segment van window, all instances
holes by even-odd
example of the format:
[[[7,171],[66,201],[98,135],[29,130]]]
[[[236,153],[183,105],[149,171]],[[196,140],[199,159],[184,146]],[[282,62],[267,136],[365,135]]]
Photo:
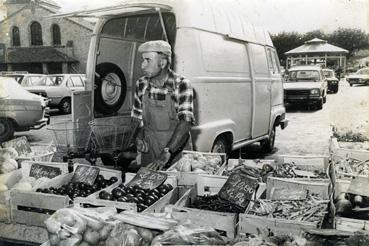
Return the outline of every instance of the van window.
[[[280,69],[277,57],[276,51],[274,49],[268,48],[267,51],[268,65],[269,71],[273,74],[280,74]]]
[[[273,65],[275,69],[275,72],[279,74],[281,73],[280,65],[279,63],[278,56],[275,50],[272,50],[272,57]]]
[[[255,44],[249,44],[252,55],[252,58],[254,70],[256,75],[268,75],[268,69],[267,58],[264,46]]]
[[[223,36],[215,34],[210,33],[202,32],[200,36],[201,43],[201,47],[203,54],[203,60],[204,66],[207,71],[214,72],[221,72],[238,73],[249,74],[249,67],[248,56],[245,44],[239,42],[229,41],[225,41]],[[209,45],[209,40],[211,40],[211,45]]]
[[[70,78],[72,82],[74,87],[82,87],[84,86],[82,80],[79,76],[73,76]]]
[[[159,18],[159,14],[155,13],[152,14],[148,14],[136,16],[131,16],[112,19],[108,21],[104,26],[101,33],[105,35],[121,38],[127,40],[138,41],[143,42],[151,40],[165,39]],[[169,42],[173,45],[173,42],[175,38],[176,24],[174,15],[171,13],[162,13],[167,34]]]
[[[275,73],[276,69],[275,70],[275,66],[273,66],[272,55],[272,53],[270,49],[267,50],[268,55],[267,53],[268,62],[268,66],[270,73],[273,73],[271,74]]]

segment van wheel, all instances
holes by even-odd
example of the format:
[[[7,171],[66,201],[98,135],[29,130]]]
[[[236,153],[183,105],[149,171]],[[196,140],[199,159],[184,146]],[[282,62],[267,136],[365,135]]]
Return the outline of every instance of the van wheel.
[[[13,122],[9,119],[4,118],[0,118],[0,143],[10,140],[14,135],[15,129]]]
[[[94,99],[95,110],[100,113],[106,115],[114,113],[118,111],[123,104],[126,96],[126,92],[127,88],[126,81],[123,73],[119,67],[111,63],[103,63],[98,65],[97,65],[96,69]]]
[[[269,138],[260,142],[261,147],[263,152],[268,153],[272,152],[272,151],[274,148],[275,138],[276,134],[276,130],[275,126],[274,126],[271,131],[269,135]]]
[[[224,137],[218,137],[215,141],[212,147],[212,148],[211,152],[216,153],[224,153],[228,154],[228,146],[227,142]]]
[[[69,98],[64,98],[61,102],[59,106],[59,110],[64,114],[70,114],[71,112],[71,107],[72,107],[71,103],[71,99]]]

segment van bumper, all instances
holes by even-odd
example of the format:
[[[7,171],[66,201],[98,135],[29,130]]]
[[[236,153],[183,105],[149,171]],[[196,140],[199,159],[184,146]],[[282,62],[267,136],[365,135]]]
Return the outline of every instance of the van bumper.
[[[280,121],[279,125],[280,125],[282,130],[286,128],[288,125],[288,120],[286,119],[284,119]]]

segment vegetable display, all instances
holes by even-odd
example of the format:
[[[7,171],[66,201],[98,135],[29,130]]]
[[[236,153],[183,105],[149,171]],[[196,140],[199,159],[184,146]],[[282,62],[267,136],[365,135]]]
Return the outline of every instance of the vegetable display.
[[[63,208],[54,213],[54,214],[45,221],[46,228],[48,232],[49,241],[51,246],[71,246],[84,245],[88,246],[97,245],[104,245],[115,225],[107,222],[108,218],[115,213],[115,209],[98,209],[72,208]]]
[[[292,162],[293,163],[285,163],[278,165],[275,168],[268,164],[263,164],[261,168],[256,168],[244,165],[245,164],[241,163],[230,170],[226,170],[223,174],[225,176],[230,176],[233,172],[240,171],[248,175],[256,178],[260,178],[264,182],[266,182],[269,176],[275,177],[286,178],[293,178],[304,177],[299,175],[298,170],[296,164]],[[318,171],[314,171],[314,178],[327,178],[327,175]]]
[[[118,177],[112,177],[109,179],[105,179],[102,175],[98,175],[93,185],[89,185],[85,183],[81,182],[71,182],[67,184],[65,184],[60,187],[38,188],[35,192],[47,193],[59,195],[67,195],[72,199],[79,196],[82,197],[86,197],[91,194],[107,187],[118,181]]]
[[[212,195],[214,196],[197,196],[194,202],[187,207],[194,208],[208,210],[222,212],[239,213],[243,213],[245,209],[235,204],[230,203],[229,201],[223,199],[217,195]]]
[[[13,148],[11,147],[7,147],[9,148],[0,148],[0,174],[5,174],[17,169],[18,168],[18,164],[16,160],[15,160],[18,156],[18,155],[17,151]]]
[[[156,188],[151,190],[142,188],[136,185],[132,187],[126,186],[124,184],[120,184],[118,187],[114,188],[111,192],[103,191],[99,192],[99,198],[105,200],[110,200],[119,202],[123,202],[136,203],[138,212],[140,212],[144,210],[153,204],[166,194],[174,188],[169,184],[163,184]]]
[[[299,221],[320,222],[327,212],[327,201],[318,199],[311,196],[310,199],[293,201],[291,200],[277,200],[273,201],[269,200],[262,200],[260,199],[255,202],[253,207],[247,213],[251,215],[262,216],[266,216],[269,218],[283,219]]]
[[[222,159],[220,156],[214,155],[205,155],[201,153],[195,152],[193,153],[185,153],[182,158],[175,163],[172,167],[168,169],[168,171],[191,172],[193,172],[215,174],[221,166],[222,164]]]
[[[353,158],[348,157],[343,159],[342,159],[335,162],[335,168],[338,172],[352,174],[361,175],[365,175],[365,176],[369,175],[369,160],[361,161],[357,160]]]

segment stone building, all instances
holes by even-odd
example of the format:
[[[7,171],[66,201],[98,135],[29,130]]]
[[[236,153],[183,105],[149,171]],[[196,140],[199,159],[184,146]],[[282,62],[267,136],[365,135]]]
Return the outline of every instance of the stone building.
[[[34,73],[42,73],[46,74],[59,73],[85,73],[90,38],[93,28],[93,24],[82,19],[68,18],[50,18],[48,15],[57,14],[60,6],[51,0],[0,0],[0,71],[26,71]]]

